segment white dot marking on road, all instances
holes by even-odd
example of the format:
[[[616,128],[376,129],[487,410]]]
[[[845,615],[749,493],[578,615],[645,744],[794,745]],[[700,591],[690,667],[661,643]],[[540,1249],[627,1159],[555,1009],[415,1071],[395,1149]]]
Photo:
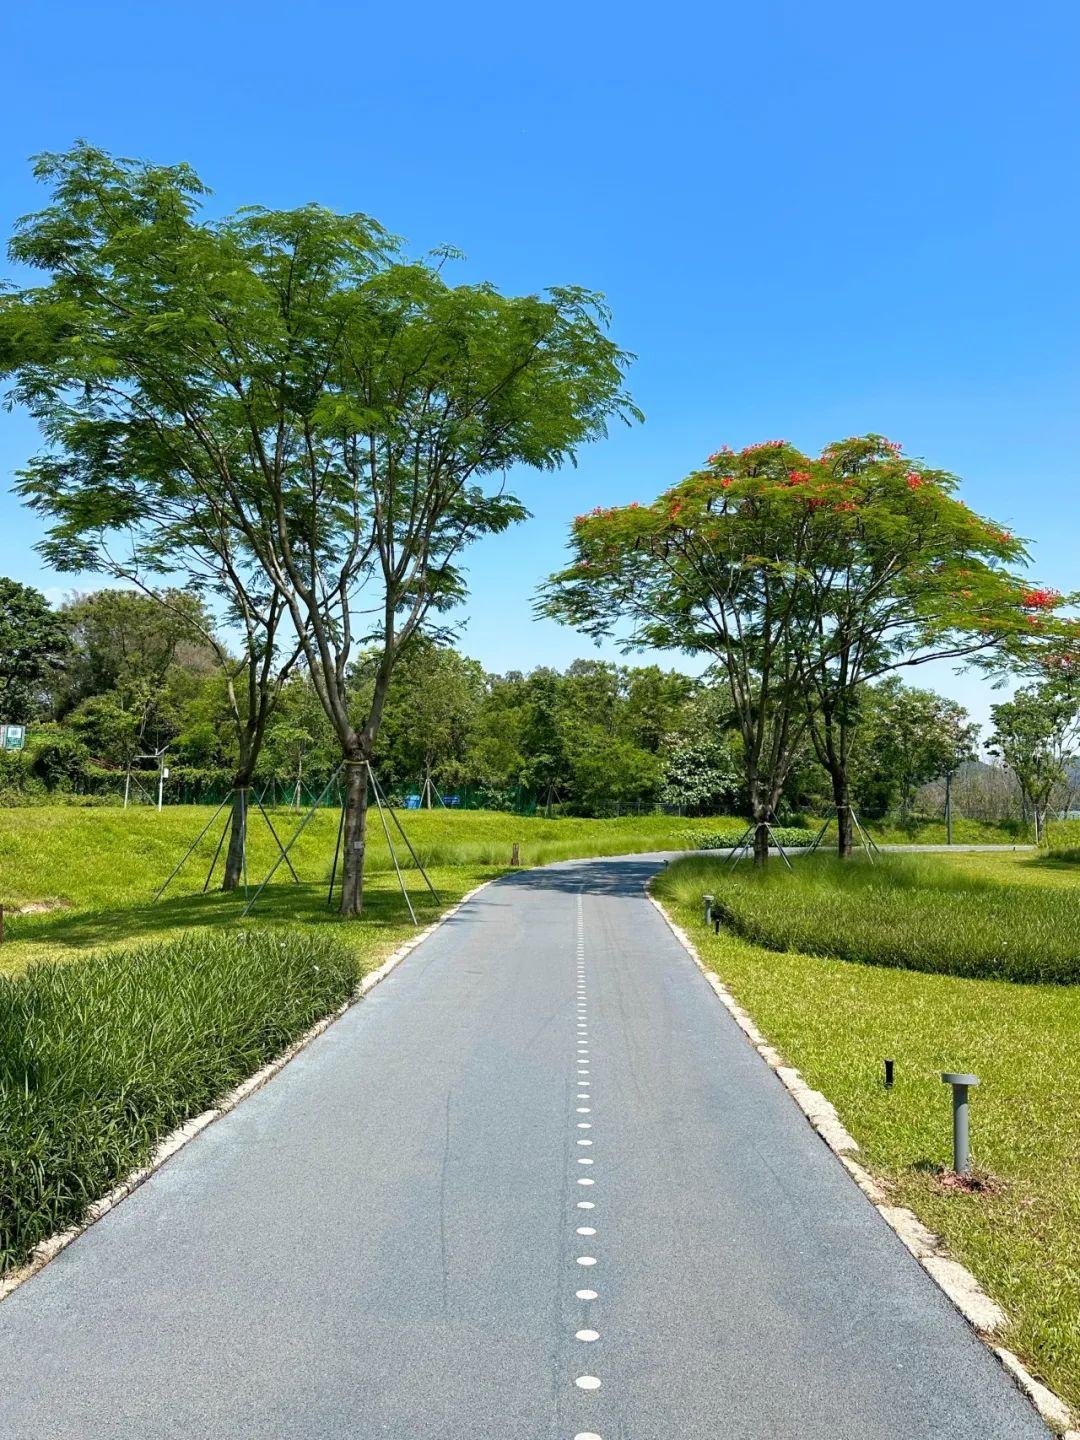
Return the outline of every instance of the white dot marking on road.
[[[584,1342],[593,1342],[599,1339],[599,1332],[592,1329],[583,1329],[576,1332],[575,1338]]]
[[[586,1390],[595,1390],[601,1388],[601,1382],[598,1378],[591,1376],[581,1376],[576,1379],[575,1384],[580,1388]]]
[[[592,1127],[591,1122],[577,1122],[577,1129],[591,1129]]]
[[[591,1186],[595,1184],[595,1182],[592,1178],[586,1177],[582,1177],[577,1180],[578,1185],[585,1186]]]
[[[595,1209],[595,1203],[590,1201],[577,1202],[577,1208],[588,1210]]]
[[[598,1298],[598,1292],[588,1289],[582,1289],[575,1292],[577,1298],[587,1301],[591,1301]]]
[[[596,1234],[596,1231],[594,1227],[585,1226],[577,1228],[576,1232],[578,1235],[591,1236]]]
[[[601,1436],[593,1432],[579,1432],[575,1435],[574,1440],[602,1440]]]

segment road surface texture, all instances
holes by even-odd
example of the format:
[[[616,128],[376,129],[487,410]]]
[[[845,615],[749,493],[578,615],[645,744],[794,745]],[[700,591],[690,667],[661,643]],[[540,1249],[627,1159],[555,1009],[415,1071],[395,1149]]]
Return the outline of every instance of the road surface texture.
[[[869,1205],[722,1008],[641,890],[660,859],[636,858],[555,865],[486,888],[262,1090],[196,1138],[133,1195],[0,1306],[0,1435],[7,1440],[538,1440],[906,1440],[1044,1440],[1047,1432],[977,1339]]]

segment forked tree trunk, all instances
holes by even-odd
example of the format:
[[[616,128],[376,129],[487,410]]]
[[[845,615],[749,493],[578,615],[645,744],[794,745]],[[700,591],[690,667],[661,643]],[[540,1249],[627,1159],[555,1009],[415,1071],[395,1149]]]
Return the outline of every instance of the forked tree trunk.
[[[221,889],[226,892],[236,890],[243,881],[245,861],[248,811],[250,798],[249,777],[238,775],[234,782],[229,841],[226,856],[224,874]]]
[[[753,858],[755,866],[763,867],[768,863],[770,840],[767,820],[758,820],[755,831],[754,838]]]
[[[362,914],[364,865],[369,786],[368,768],[366,762],[350,760],[346,768],[346,788],[343,832],[342,885],[339,913],[342,917],[355,917]]]

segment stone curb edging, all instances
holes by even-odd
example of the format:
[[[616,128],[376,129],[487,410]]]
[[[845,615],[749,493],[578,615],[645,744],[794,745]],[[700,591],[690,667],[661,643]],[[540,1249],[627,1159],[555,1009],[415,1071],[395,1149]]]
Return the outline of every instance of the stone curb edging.
[[[214,1107],[193,1118],[160,1140],[147,1164],[128,1175],[115,1187],[89,1207],[84,1220],[47,1238],[35,1247],[28,1262],[0,1279],[0,1303],[29,1280],[72,1243],[137,1189],[181,1149],[211,1124],[231,1111],[280,1072],[293,1058],[305,1049],[380,983],[410,953],[494,880],[487,880],[472,889],[428,926],[401,944],[375,969],[364,975],[349,998],[334,1011],[317,1022],[280,1054],[234,1088]]]
[[[768,1044],[748,1013],[704,961],[686,931],[674,921],[660,902],[646,889],[646,895],[756,1051],[777,1076],[810,1123],[895,1234],[977,1333],[1054,1434],[1066,1440],[1080,1440],[1079,1422],[1059,1396],[1036,1380],[1012,1352],[993,1343],[994,1334],[1008,1324],[1007,1316],[968,1269],[949,1257],[939,1237],[922,1224],[909,1208],[891,1206],[883,1189],[866,1169],[851,1157],[860,1147],[841,1122],[833,1105],[819,1092],[810,1088],[797,1069],[786,1066],[777,1050]]]

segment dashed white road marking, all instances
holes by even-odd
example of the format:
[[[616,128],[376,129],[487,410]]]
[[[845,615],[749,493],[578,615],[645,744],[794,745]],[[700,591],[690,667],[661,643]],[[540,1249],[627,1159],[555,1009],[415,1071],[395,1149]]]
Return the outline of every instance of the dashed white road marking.
[[[589,1085],[589,1056],[583,918],[583,896],[579,893],[577,900],[577,1000],[577,1072],[579,1083],[583,1080]],[[577,1388],[586,1391],[598,1390],[601,1386],[601,1379],[592,1375],[578,1375],[573,1382]],[[599,1331],[583,1327],[574,1333],[578,1342],[591,1343],[599,1339]],[[575,1292],[578,1300],[595,1300],[598,1294],[594,1290],[582,1289]],[[577,1265],[588,1268],[597,1264],[595,1256],[577,1256]],[[590,1431],[576,1433],[574,1440],[602,1440],[599,1434]],[[595,1226],[584,1225],[577,1227],[577,1235],[589,1237],[596,1235]],[[589,1116],[592,1112],[590,1104],[578,1104],[575,1114]],[[592,1121],[578,1120],[575,1127],[580,1131],[591,1131]],[[577,1147],[590,1148],[593,1144],[592,1138],[577,1138]],[[576,1203],[579,1209],[594,1210],[594,1202],[581,1201]],[[592,1158],[579,1156],[577,1164],[590,1167],[594,1163]],[[589,1186],[595,1184],[591,1177],[582,1177],[578,1179],[578,1185]],[[579,1101],[591,1101],[590,1092],[580,1092],[577,1097]]]

